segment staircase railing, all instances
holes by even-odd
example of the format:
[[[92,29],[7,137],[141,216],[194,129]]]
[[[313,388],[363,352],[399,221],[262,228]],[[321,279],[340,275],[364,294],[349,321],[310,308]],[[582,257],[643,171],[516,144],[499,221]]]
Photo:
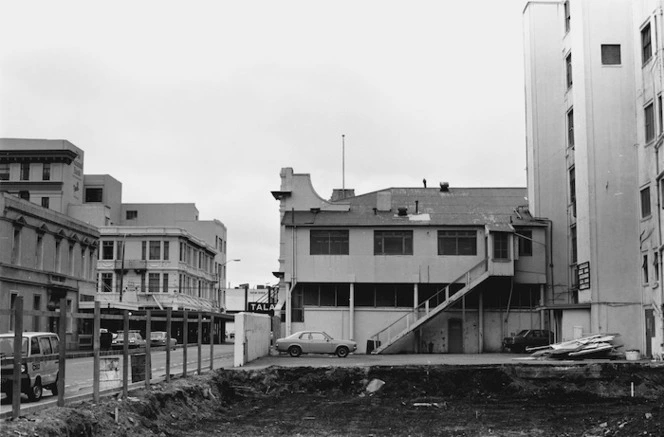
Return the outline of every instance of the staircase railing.
[[[410,312],[390,324],[369,338],[373,343],[373,350],[389,345],[395,340],[402,337],[421,319],[426,317],[436,308],[443,305],[447,305],[451,300],[455,300],[455,294],[460,292],[474,280],[478,278],[488,271],[488,258],[481,261],[437,292],[432,296],[421,303]],[[459,290],[451,292],[451,287],[455,284],[464,283],[464,287]]]

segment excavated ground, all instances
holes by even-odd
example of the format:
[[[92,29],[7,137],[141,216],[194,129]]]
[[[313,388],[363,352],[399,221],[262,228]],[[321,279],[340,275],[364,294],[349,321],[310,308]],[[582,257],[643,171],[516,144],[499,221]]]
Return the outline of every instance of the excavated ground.
[[[261,370],[227,370],[153,386],[150,391],[136,391],[127,399],[106,398],[98,405],[86,402],[65,408],[51,408],[29,416],[0,423],[0,436],[256,436],[289,435],[310,436],[366,435],[381,436],[533,436],[664,436],[664,369],[661,365],[604,363],[599,364],[530,366],[526,365],[311,368],[273,367]],[[375,379],[385,383],[376,391],[367,390],[379,386]]]

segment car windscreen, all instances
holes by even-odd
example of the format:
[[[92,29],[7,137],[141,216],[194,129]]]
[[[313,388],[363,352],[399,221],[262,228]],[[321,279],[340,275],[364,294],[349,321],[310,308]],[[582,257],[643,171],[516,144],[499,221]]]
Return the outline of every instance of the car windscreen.
[[[14,339],[13,337],[6,337],[4,338],[0,338],[0,354],[4,356],[12,356],[14,355],[13,351]],[[28,343],[27,338],[23,337],[22,340],[22,355],[27,357],[28,347]]]

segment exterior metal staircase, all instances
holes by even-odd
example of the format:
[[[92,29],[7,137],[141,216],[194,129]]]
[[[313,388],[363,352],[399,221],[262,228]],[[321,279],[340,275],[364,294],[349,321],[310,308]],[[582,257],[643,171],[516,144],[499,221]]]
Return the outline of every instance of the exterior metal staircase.
[[[491,276],[489,268],[489,258],[481,261],[459,277],[408,313],[370,337],[373,342],[374,348],[370,353],[375,354],[382,353],[422,325],[451,306],[481,283]],[[456,283],[465,283],[464,287],[450,295],[450,287]]]

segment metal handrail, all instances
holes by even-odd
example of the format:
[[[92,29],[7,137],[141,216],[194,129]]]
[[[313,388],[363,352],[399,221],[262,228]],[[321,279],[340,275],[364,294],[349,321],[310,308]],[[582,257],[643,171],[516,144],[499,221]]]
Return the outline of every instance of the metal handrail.
[[[373,341],[378,349],[381,335],[387,332],[389,334],[390,329],[396,325],[405,322],[405,327],[400,330],[398,334],[394,336],[396,338],[401,333],[410,329],[410,325],[427,316],[431,310],[439,306],[444,305],[450,300],[450,288],[453,284],[461,282],[465,279],[465,287],[475,278],[471,277],[471,273],[480,266],[484,266],[477,278],[488,271],[488,258],[485,258],[448,284],[433,295],[421,303],[411,311],[393,322],[373,335],[369,337]],[[432,308],[429,303],[435,299],[437,303],[442,292],[446,298]],[[389,344],[392,337],[388,336],[387,344]],[[421,310],[425,311],[420,317]],[[411,317],[415,317],[411,324]]]

